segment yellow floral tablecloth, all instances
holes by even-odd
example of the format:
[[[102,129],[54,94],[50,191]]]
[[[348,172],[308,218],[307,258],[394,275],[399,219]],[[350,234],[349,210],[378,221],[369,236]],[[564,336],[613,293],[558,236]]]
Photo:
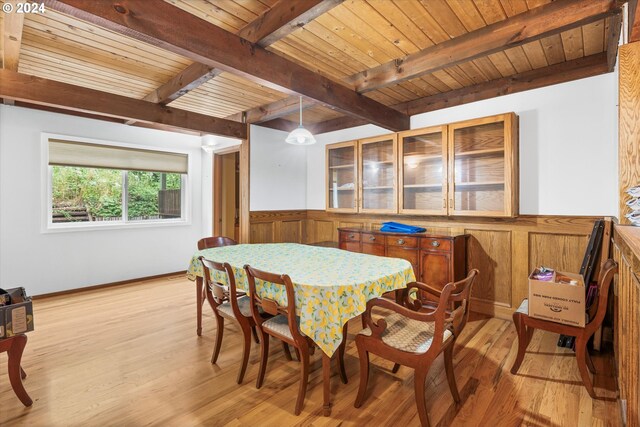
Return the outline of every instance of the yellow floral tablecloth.
[[[342,327],[349,320],[364,312],[367,301],[389,291],[403,288],[415,279],[411,264],[406,260],[355,253],[337,249],[288,243],[274,244],[244,244],[207,249],[195,252],[186,275],[191,281],[202,275],[202,266],[198,258],[202,256],[213,261],[229,263],[233,268],[238,288],[244,290],[249,288],[243,267],[247,264],[261,270],[280,274],[287,273],[295,286],[297,313],[300,317],[300,330],[308,336],[330,357],[342,342]],[[256,283],[257,292],[262,296],[276,300],[286,306],[286,295],[282,286],[266,283]],[[221,283],[227,282],[225,273],[216,272],[215,280]]]

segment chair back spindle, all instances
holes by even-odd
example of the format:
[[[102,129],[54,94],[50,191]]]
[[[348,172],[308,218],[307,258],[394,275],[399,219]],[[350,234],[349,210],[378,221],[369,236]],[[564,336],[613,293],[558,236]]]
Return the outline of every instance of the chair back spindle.
[[[226,263],[221,263],[207,259],[202,256],[199,259],[203,266],[203,276],[205,284],[211,291],[214,300],[218,306],[226,301],[236,301],[238,297],[243,296],[244,292],[238,292],[235,279],[235,275],[230,264]],[[227,280],[227,286],[215,280],[213,274],[214,270],[225,273]],[[242,316],[237,303],[232,303],[231,306],[233,311],[237,318]]]

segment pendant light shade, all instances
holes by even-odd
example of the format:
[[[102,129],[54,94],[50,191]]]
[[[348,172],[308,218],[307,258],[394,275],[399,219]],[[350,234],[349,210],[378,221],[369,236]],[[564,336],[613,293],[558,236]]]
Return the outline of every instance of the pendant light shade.
[[[302,97],[300,97],[300,122],[299,127],[295,129],[289,134],[285,140],[288,143],[294,145],[313,145],[316,141],[313,135],[308,130],[303,127],[302,122]]]

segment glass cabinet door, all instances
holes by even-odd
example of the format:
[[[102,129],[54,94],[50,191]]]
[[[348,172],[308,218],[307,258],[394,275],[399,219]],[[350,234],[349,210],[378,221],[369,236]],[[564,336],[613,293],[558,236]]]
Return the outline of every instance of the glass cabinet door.
[[[356,141],[328,145],[326,154],[327,160],[327,210],[342,212],[357,212],[357,182]]]
[[[516,168],[517,136],[512,134],[517,132],[512,113],[450,125],[449,164],[450,181],[454,187],[449,189],[449,215],[501,216],[512,216],[516,210],[515,204],[512,177]]]
[[[376,213],[397,213],[396,170],[396,134],[395,134],[361,140],[359,144],[360,156],[360,166],[359,170],[361,178],[360,195],[360,211]]]
[[[399,174],[400,190],[400,212],[405,213],[429,215],[447,215],[447,126],[442,126],[399,133],[399,146],[400,170]]]

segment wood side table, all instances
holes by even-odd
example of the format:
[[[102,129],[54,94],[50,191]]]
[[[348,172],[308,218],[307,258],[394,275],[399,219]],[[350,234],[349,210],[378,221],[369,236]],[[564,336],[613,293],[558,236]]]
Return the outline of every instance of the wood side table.
[[[24,333],[4,339],[0,339],[0,353],[4,352],[8,352],[8,373],[11,385],[16,395],[25,406],[31,406],[33,402],[24,388],[22,383],[22,379],[26,378],[26,374],[21,367],[21,360],[23,352],[27,342],[27,337]]]

